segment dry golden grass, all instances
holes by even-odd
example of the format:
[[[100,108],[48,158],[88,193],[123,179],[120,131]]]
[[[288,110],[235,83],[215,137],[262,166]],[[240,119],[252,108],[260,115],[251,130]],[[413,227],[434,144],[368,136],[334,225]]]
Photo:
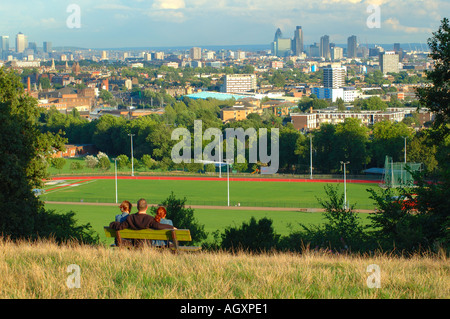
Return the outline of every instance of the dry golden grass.
[[[446,299],[450,297],[450,267],[446,256],[400,258],[383,255],[374,257],[340,256],[311,252],[302,255],[286,253],[270,253],[258,255],[250,255],[245,253],[231,254],[220,252],[183,253],[176,255],[166,251],[157,251],[153,249],[117,249],[103,246],[57,245],[49,241],[13,243],[7,240],[0,240],[0,298],[63,299],[75,298],[104,299],[166,298],[227,299],[237,298],[252,299],[345,298],[419,298],[424,299],[433,298]],[[366,267],[374,263],[380,267],[380,288],[369,288],[366,283],[369,274]],[[81,268],[80,288],[68,288],[67,281],[72,272],[67,272],[67,267],[73,263]]]

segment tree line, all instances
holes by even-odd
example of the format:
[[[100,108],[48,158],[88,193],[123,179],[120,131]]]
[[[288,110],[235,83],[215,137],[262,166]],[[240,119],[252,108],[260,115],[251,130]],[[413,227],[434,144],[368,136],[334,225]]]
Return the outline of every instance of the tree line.
[[[42,133],[61,133],[72,144],[95,144],[98,150],[113,158],[123,154],[131,158],[131,140],[129,134],[134,134],[133,141],[134,157],[140,161],[144,157],[150,157],[158,168],[165,169],[174,169],[181,168],[171,161],[171,149],[178,141],[171,140],[172,130],[183,127],[193,132],[194,120],[202,120],[203,131],[210,127],[219,128],[224,133],[227,128],[253,128],[258,132],[260,128],[279,128],[279,173],[308,173],[311,165],[310,158],[312,152],[313,161],[312,165],[315,173],[332,174],[340,171],[340,161],[349,161],[348,169],[353,173],[358,174],[368,167],[383,167],[386,155],[392,157],[395,162],[404,162],[405,138],[407,161],[423,163],[426,173],[433,173],[446,163],[445,154],[449,152],[450,143],[448,139],[432,145],[428,129],[417,132],[405,123],[395,123],[388,121],[382,121],[368,127],[355,118],[350,118],[339,124],[322,124],[320,129],[313,131],[311,136],[296,130],[291,123],[267,111],[261,115],[253,113],[245,120],[223,124],[219,117],[220,109],[233,103],[214,100],[195,100],[185,99],[166,106],[164,115],[153,115],[132,119],[105,114],[96,120],[88,121],[75,112],[63,114],[53,109],[40,111],[39,122]],[[252,172],[259,167],[247,162],[237,164],[236,168],[243,172]],[[226,153],[226,141],[223,148],[223,159]],[[246,146],[248,156],[248,142]]]

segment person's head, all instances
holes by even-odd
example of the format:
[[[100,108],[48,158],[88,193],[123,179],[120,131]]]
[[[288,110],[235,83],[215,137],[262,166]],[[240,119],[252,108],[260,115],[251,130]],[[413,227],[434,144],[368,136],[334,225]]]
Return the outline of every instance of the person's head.
[[[159,222],[166,217],[166,213],[167,213],[165,208],[161,206],[160,208],[159,206],[156,212],[155,220],[158,222]]]
[[[125,212],[130,213],[132,208],[132,204],[128,201],[127,202],[126,200],[122,202],[119,207],[122,212]]]
[[[139,199],[137,203],[137,208],[139,212],[145,212],[147,210],[148,206],[147,201],[144,199]]]

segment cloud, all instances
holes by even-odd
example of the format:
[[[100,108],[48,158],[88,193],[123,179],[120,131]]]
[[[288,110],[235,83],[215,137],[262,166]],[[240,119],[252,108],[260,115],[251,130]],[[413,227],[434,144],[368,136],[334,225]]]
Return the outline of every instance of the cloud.
[[[124,5],[109,3],[104,3],[106,4],[101,4],[94,7],[95,9],[110,10],[133,10],[133,8],[128,6]]]
[[[426,32],[427,33],[431,33],[433,30],[430,28],[413,27],[401,25],[398,19],[394,18],[390,18],[384,21],[384,23],[388,25],[391,29],[395,31],[399,31],[407,33],[422,33]]]
[[[155,0],[152,7],[153,9],[166,10],[175,10],[182,9],[186,7],[185,2],[184,0]]]

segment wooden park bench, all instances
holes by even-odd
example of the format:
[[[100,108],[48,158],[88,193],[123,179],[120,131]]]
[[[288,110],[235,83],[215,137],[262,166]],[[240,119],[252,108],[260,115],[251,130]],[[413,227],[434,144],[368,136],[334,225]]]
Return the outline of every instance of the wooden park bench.
[[[164,246],[176,252],[181,251],[188,251],[192,252],[201,250],[201,247],[191,246],[183,246],[178,243],[181,242],[188,242],[192,241],[191,235],[189,229],[167,229],[163,230],[145,229],[139,230],[125,229],[118,231],[106,226],[104,228],[105,233],[107,238],[116,238],[116,243],[119,247],[123,245],[122,239],[150,240],[163,240],[167,242],[167,246]],[[172,245],[169,243],[172,242]]]

